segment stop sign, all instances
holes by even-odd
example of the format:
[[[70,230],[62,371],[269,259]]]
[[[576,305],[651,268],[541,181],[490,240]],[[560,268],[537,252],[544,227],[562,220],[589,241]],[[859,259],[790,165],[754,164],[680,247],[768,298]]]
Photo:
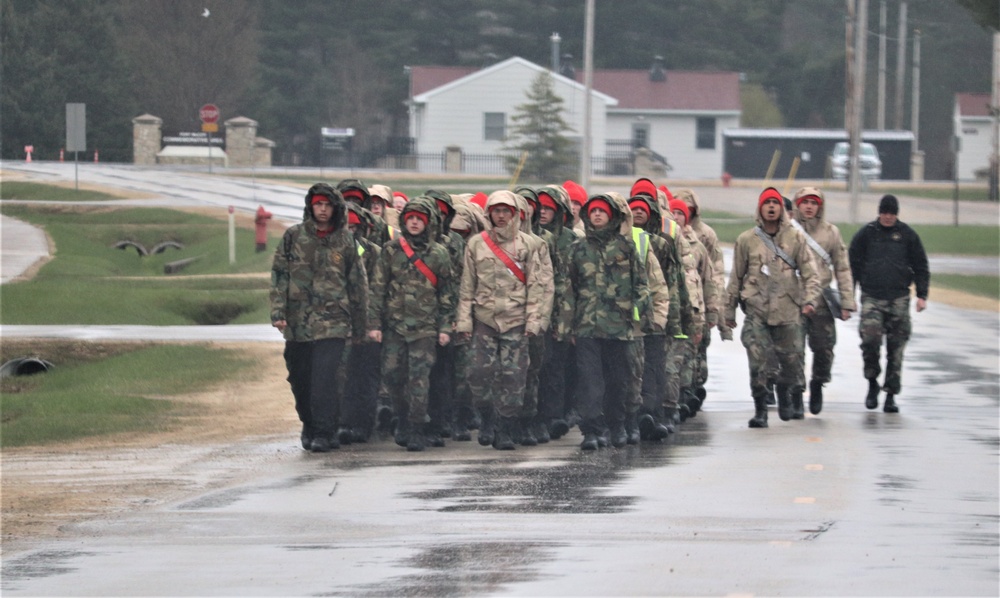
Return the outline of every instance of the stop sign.
[[[220,117],[220,112],[217,106],[213,104],[206,104],[199,109],[199,116],[202,122],[207,123],[216,123]]]

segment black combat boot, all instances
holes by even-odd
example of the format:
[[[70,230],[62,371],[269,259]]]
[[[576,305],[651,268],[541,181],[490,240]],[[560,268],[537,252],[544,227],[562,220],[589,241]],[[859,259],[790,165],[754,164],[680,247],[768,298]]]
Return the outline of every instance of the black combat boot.
[[[381,433],[386,434],[391,433],[393,429],[392,425],[393,415],[391,407],[384,405],[380,405],[377,409],[376,416],[377,425],[376,430]]]
[[[624,447],[628,441],[628,436],[624,423],[617,423],[612,426],[610,434],[610,442],[613,447],[618,448]]]
[[[637,421],[641,440],[648,441],[653,440],[653,435],[656,424],[656,421],[653,415],[647,413],[640,416]]]
[[[811,414],[817,415],[821,412],[823,403],[823,383],[815,379],[810,382],[810,390],[809,409]]]
[[[767,401],[766,397],[754,398],[755,413],[754,417],[749,420],[748,424],[750,428],[768,428],[768,418]]]
[[[408,445],[411,426],[407,420],[401,420],[397,419],[395,426],[394,438],[394,442],[399,446],[406,448]]]
[[[419,452],[425,450],[428,444],[428,440],[429,424],[416,424],[410,423],[408,427],[410,431],[408,435],[406,449],[410,452]]]
[[[791,418],[797,420],[804,419],[804,406],[803,389],[800,387],[796,387],[791,392],[791,397],[792,411]]]
[[[698,400],[698,408],[699,412],[702,409],[707,396],[707,392],[704,387],[700,387],[695,390],[695,395]]]
[[[630,445],[637,445],[640,441],[640,432],[637,420],[637,413],[626,414],[625,425],[625,430],[627,437],[626,442]]]
[[[311,444],[313,436],[313,432],[310,425],[303,424],[302,431],[300,437],[301,446],[305,450],[311,450]]]
[[[517,421],[517,423],[520,433],[518,442],[523,446],[538,446],[538,440],[534,434],[534,428],[532,424],[532,418],[522,418]]]
[[[687,413],[686,418],[694,418],[699,410],[701,405],[701,402],[691,387],[681,388],[680,401],[686,408]]]
[[[884,413],[898,413],[899,409],[894,400],[894,395],[891,393],[887,393],[883,408]]]
[[[676,432],[677,418],[676,408],[665,408],[663,411],[663,415],[660,419],[657,425],[657,432],[654,436],[660,436],[664,439],[668,435]]]
[[[580,446],[581,450],[588,451],[596,451],[599,447],[599,443],[597,434],[591,433],[586,433]]]
[[[866,397],[865,403],[866,409],[873,410],[878,407],[878,397],[880,389],[877,379],[868,379],[869,387],[868,393]]]
[[[482,446],[490,446],[494,443],[496,424],[496,417],[495,412],[492,406],[487,406],[482,411],[481,416],[481,420],[478,432],[478,443]]]
[[[517,423],[516,418],[510,418],[504,417],[498,419],[493,443],[493,447],[497,450],[515,450],[516,447],[511,435],[511,431]]]
[[[566,420],[562,419],[554,419],[549,424],[549,434],[551,440],[557,440],[564,436],[569,431],[570,427]]]
[[[340,444],[346,446],[351,444],[353,439],[353,431],[348,427],[340,427],[337,433],[337,438]]]
[[[790,394],[790,390],[787,385],[778,383],[775,387],[777,395],[778,409],[779,418],[783,421],[789,421],[792,416],[792,402]]]
[[[544,422],[544,418],[541,416],[536,416],[532,424],[532,430],[537,440],[538,444],[547,444],[551,439],[548,425]]]

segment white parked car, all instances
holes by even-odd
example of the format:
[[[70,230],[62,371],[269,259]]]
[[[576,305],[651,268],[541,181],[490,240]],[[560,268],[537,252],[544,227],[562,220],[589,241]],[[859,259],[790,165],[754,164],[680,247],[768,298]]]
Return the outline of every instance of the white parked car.
[[[868,179],[880,179],[882,172],[882,164],[877,150],[873,144],[861,142],[860,147],[859,167],[861,176]],[[835,145],[832,156],[831,173],[833,179],[846,180],[848,175],[849,167],[849,153],[850,145],[846,142],[840,142]]]

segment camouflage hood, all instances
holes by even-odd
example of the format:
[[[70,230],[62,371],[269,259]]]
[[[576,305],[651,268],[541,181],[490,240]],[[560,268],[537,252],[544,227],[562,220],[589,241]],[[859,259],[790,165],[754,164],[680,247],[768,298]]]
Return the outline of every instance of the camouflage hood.
[[[390,226],[398,229],[400,224],[398,214],[393,205],[393,193],[391,188],[385,185],[375,184],[368,189],[369,193],[369,200],[365,208],[371,210],[373,204],[377,199],[381,199],[383,204],[383,212],[381,218]]]
[[[475,234],[489,228],[489,224],[481,208],[477,205],[469,203],[466,197],[462,196],[453,196],[455,212],[455,216],[450,225],[450,229],[454,231],[463,233],[467,230],[469,235]]]
[[[694,190],[685,188],[679,190],[673,194],[675,198],[683,201],[688,205],[690,216],[690,220],[687,224],[696,228],[700,221],[701,214],[700,207],[700,201]]]
[[[624,204],[624,199],[617,193],[595,195],[588,199],[581,210],[581,218],[584,224],[586,237],[606,241],[614,235],[621,234],[626,218],[619,200]],[[590,207],[596,201],[602,201],[608,204],[611,210],[609,225],[599,230],[593,228],[589,216]],[[627,235],[631,236],[631,215],[629,211],[629,231]],[[627,211],[627,203],[624,210]]]
[[[776,188],[772,187],[768,187],[762,191],[758,198],[758,205],[755,214],[755,220],[757,225],[763,227],[764,222],[761,213],[762,202],[769,197],[775,197],[779,200],[781,212],[779,223],[781,228],[790,227],[790,218],[788,213],[785,208],[784,198]]]
[[[336,188],[340,193],[345,201],[352,201],[359,204],[367,209],[370,205],[370,195],[367,186],[361,181],[357,179],[345,179],[338,183]]]
[[[305,204],[303,217],[303,221],[308,222],[314,221],[311,207],[312,203],[312,198],[315,194],[328,197],[334,212],[331,221],[334,230],[339,230],[346,227],[347,223],[347,210],[344,199],[338,191],[326,183],[317,183],[310,187],[305,196],[304,201]]]
[[[440,216],[435,200],[424,196],[420,196],[409,201],[400,214],[400,219],[403,223],[402,234],[415,249],[422,249],[435,242],[440,230]],[[409,233],[405,225],[408,214],[413,212],[420,213],[427,217],[427,224],[424,231],[420,234],[415,236]]]
[[[525,201],[521,197],[510,191],[504,190],[498,190],[490,194],[487,200],[486,209],[487,219],[491,208],[502,205],[508,206],[515,214],[508,225],[502,229],[490,226],[496,240],[505,242],[515,238],[520,227],[519,207],[518,200]]]
[[[825,221],[825,198],[822,191],[818,188],[814,187],[803,187],[797,191],[793,199],[794,205],[792,217],[803,226],[806,231],[811,234],[815,232],[816,228]],[[817,213],[813,219],[806,219],[801,213],[799,209],[799,199],[811,196],[817,198],[819,202]]]
[[[645,194],[640,194],[629,199],[629,204],[639,201],[643,202],[647,207],[650,215],[646,224],[641,227],[645,231],[653,234],[657,234],[663,232],[663,216],[657,201]]]
[[[573,216],[566,191],[560,185],[551,185],[538,189],[538,193],[541,203],[541,196],[546,196],[552,199],[557,206],[555,218],[545,228],[557,236],[561,234],[562,229],[566,226],[572,223]]]
[[[435,206],[440,213],[443,210],[445,214],[442,219],[442,233],[445,233],[451,229],[451,224],[456,215],[456,211],[454,201],[451,195],[444,191],[432,190],[425,191],[424,197],[429,198],[435,202]]]

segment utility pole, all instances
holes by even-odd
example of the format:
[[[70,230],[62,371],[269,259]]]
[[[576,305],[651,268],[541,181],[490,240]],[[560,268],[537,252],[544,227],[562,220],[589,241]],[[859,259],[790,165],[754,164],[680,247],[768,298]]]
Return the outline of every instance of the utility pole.
[[[914,30],[912,69],[913,69],[911,99],[911,129],[914,139],[913,153],[911,157],[911,169],[913,173],[912,180],[922,181],[924,177],[923,153],[920,149],[919,138],[920,92],[920,48],[921,34],[920,30]]]
[[[904,93],[905,63],[907,24],[907,2],[903,1],[900,5],[899,21],[898,28],[898,41],[895,96],[894,125],[894,130],[903,130],[903,107]]]
[[[858,223],[858,206],[860,198],[860,171],[859,166],[861,135],[863,124],[863,105],[865,82],[867,35],[867,24],[868,0],[857,0],[856,12],[854,66],[854,77],[851,102],[853,106],[853,119],[849,126],[850,142],[850,166],[849,170],[850,210],[851,223]]]
[[[586,0],[585,28],[584,67],[584,81],[585,89],[584,108],[583,141],[581,152],[581,185],[586,190],[589,186],[591,168],[592,118],[591,120],[592,104],[593,72],[594,17],[595,7],[595,0]]]
[[[990,163],[990,173],[989,200],[995,202],[1000,201],[1000,32],[995,32],[993,36],[993,67],[991,109],[991,115],[993,119],[992,146],[993,150]]]
[[[887,13],[886,0],[880,0],[879,48],[877,92],[878,92],[877,103],[877,129],[881,131],[885,130],[886,81],[886,23]]]
[[[846,0],[845,37],[845,93],[844,126],[849,132],[853,121],[854,58],[854,29],[856,13],[855,12],[855,4],[856,0]]]

